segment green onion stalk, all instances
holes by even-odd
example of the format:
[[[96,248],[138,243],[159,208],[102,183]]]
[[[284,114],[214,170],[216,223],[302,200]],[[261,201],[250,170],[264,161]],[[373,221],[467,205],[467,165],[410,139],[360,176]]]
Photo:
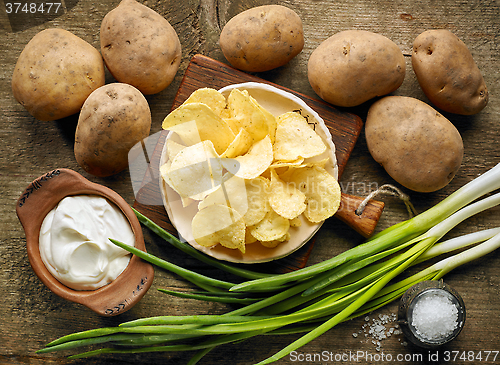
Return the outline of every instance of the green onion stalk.
[[[48,343],[39,353],[73,349],[84,346],[108,343],[107,347],[72,355],[71,359],[111,353],[135,353],[165,351],[197,351],[188,365],[197,363],[210,351],[219,345],[238,342],[255,336],[301,333],[301,337],[259,364],[267,364],[281,359],[344,321],[371,312],[397,299],[412,285],[425,280],[438,280],[457,267],[483,256],[500,247],[500,227],[472,233],[443,241],[442,238],[456,226],[470,217],[500,204],[500,193],[489,194],[500,188],[500,164],[462,187],[428,210],[382,231],[360,245],[322,262],[285,274],[261,273],[218,261],[203,254],[164,230],[139,212],[135,211],[140,222],[180,250],[206,263],[237,276],[235,282],[218,280],[183,268],[110,238],[116,245],[159,267],[172,272],[193,283],[200,289],[189,293],[158,289],[165,293],[186,298],[226,303],[236,305],[235,309],[220,315],[161,316],[137,319],[123,323],[118,326],[101,328],[70,334]],[[399,279],[400,275],[410,267],[442,255],[447,257],[406,278]]]

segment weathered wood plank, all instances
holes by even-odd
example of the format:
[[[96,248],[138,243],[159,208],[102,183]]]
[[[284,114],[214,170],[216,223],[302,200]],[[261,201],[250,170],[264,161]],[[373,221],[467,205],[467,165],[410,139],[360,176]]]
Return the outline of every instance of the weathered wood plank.
[[[80,306],[64,301],[47,290],[30,269],[24,245],[24,234],[15,214],[15,203],[20,193],[36,177],[57,167],[72,168],[92,180],[112,188],[133,205],[135,198],[128,171],[107,179],[99,179],[85,174],[76,163],[72,152],[76,117],[49,123],[36,121],[14,100],[10,87],[10,80],[15,63],[25,44],[39,31],[48,27],[59,27],[70,30],[98,48],[100,22],[106,13],[118,4],[120,0],[104,0],[99,2],[75,1],[73,6],[66,0],[67,12],[40,25],[33,16],[29,27],[15,31],[0,5],[0,133],[0,293],[0,315],[3,319],[0,332],[0,364],[104,364],[123,363],[146,364],[185,364],[192,354],[177,353],[109,356],[81,361],[67,361],[64,356],[70,353],[36,355],[34,351],[50,340],[75,331],[116,324],[133,318],[169,314],[225,313],[226,306],[168,297],[155,288],[189,288],[188,284],[171,274],[158,270],[153,287],[138,305],[128,312],[112,319],[99,318]],[[412,70],[410,56],[413,39],[422,31],[434,28],[446,28],[455,32],[469,47],[490,89],[490,103],[479,115],[468,117],[445,115],[458,126],[464,140],[465,156],[461,169],[449,186],[431,195],[408,192],[418,212],[426,209],[465,183],[499,162],[500,77],[498,67],[500,60],[500,4],[496,1],[421,0],[410,2],[351,0],[342,2],[309,0],[284,1],[240,0],[218,1],[209,0],[197,1],[149,0],[144,2],[167,18],[178,32],[183,48],[183,59],[180,70],[171,86],[157,95],[148,96],[153,118],[152,134],[161,130],[161,122],[172,106],[178,87],[193,55],[201,54],[226,63],[217,42],[220,30],[229,19],[243,10],[266,3],[279,3],[293,8],[303,19],[306,42],[303,52],[284,67],[258,75],[266,80],[316,98],[307,80],[307,59],[314,48],[327,37],[341,30],[356,28],[381,33],[396,42],[407,56],[407,72],[404,84],[394,93],[425,99]],[[459,338],[440,352],[440,363],[444,362],[444,350],[461,352],[500,351],[500,254],[496,252],[445,276],[445,280],[460,292],[467,306],[468,314],[467,324]],[[362,132],[343,172],[341,183],[345,193],[364,196],[381,184],[393,182],[369,155]],[[335,355],[359,351],[369,355],[381,354],[368,338],[351,336],[365,325],[364,317],[340,325],[300,350],[300,354],[320,354],[326,351]],[[298,336],[262,337],[212,351],[202,363],[251,364],[273,354]],[[328,220],[318,233],[309,263],[319,262],[361,242],[362,238],[337,220]],[[149,251],[181,265],[225,278],[225,275],[203,266],[167,245],[145,230]],[[395,335],[381,342],[381,351],[395,359],[397,355],[414,356],[421,354],[427,360],[428,352],[402,345],[403,336]],[[464,233],[500,225],[500,209],[496,208],[458,227],[454,234]],[[386,204],[378,230],[407,218],[406,207],[395,198],[381,198]],[[360,107],[345,109],[364,119],[369,103]],[[390,314],[396,311],[394,303],[373,314]],[[373,360],[347,361],[343,363],[381,364]],[[292,358],[286,358],[278,363],[295,364]],[[323,360],[306,363],[328,363]],[[113,82],[109,73],[106,81]]]

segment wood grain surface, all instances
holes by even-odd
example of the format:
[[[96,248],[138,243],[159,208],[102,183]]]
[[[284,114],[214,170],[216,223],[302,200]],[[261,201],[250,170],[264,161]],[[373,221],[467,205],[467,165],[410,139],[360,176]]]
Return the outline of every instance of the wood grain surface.
[[[178,276],[156,269],[154,284],[139,304],[124,314],[111,318],[102,318],[82,306],[65,301],[48,290],[33,273],[26,255],[25,235],[15,213],[16,200],[31,181],[49,171],[63,167],[75,170],[91,180],[113,189],[132,205],[136,199],[134,187],[139,183],[128,170],[109,178],[96,178],[85,173],[76,163],[73,152],[74,134],[78,115],[53,122],[41,122],[31,117],[13,98],[10,82],[15,64],[23,48],[36,33],[50,27],[67,29],[99,49],[99,27],[104,15],[119,4],[119,0],[65,0],[61,15],[48,17],[39,14],[7,15],[7,0],[0,3],[0,229],[0,364],[186,364],[193,353],[162,353],[112,356],[70,361],[65,357],[73,352],[38,355],[34,352],[52,339],[77,331],[118,324],[127,320],[155,315],[220,314],[228,311],[228,306],[170,297],[156,290],[160,288],[183,290],[192,287]],[[436,193],[418,194],[404,189],[419,213],[435,204],[464,184],[500,162],[499,134],[500,106],[500,3],[495,0],[419,0],[412,2],[381,0],[347,0],[342,2],[326,0],[249,0],[153,1],[142,1],[165,17],[177,31],[183,48],[183,58],[174,82],[162,92],[147,97],[152,113],[152,134],[161,131],[161,122],[173,105],[177,91],[192,57],[198,53],[227,64],[218,44],[221,29],[228,20],[240,12],[254,6],[273,3],[288,6],[298,13],[304,24],[305,44],[303,51],[287,65],[255,76],[317,99],[307,79],[307,60],[313,50],[329,36],[346,29],[364,29],[382,34],[393,40],[402,50],[407,62],[405,82],[394,94],[409,96],[428,101],[419,86],[411,66],[411,48],[416,36],[427,29],[442,28],[451,30],[466,43],[485,78],[490,94],[489,105],[480,113],[473,116],[444,115],[460,129],[466,153],[459,172],[449,185]],[[444,280],[461,294],[467,307],[467,324],[457,339],[437,352],[429,352],[404,343],[405,339],[400,333],[374,344],[371,337],[364,335],[365,318],[357,318],[341,324],[299,350],[300,357],[284,357],[279,364],[390,363],[375,355],[391,355],[392,363],[459,364],[500,363],[500,354],[494,361],[492,355],[486,360],[487,351],[500,351],[500,252],[495,252],[446,275]],[[362,131],[342,175],[341,184],[344,193],[363,197],[384,183],[395,183],[369,155]],[[275,353],[296,339],[297,335],[259,337],[238,344],[217,348],[203,359],[202,364],[253,364]],[[336,219],[329,219],[318,233],[309,257],[309,264],[317,263],[364,241],[363,237]],[[144,229],[148,251],[190,269],[225,279],[231,277],[198,262],[173,248]],[[458,226],[449,236],[500,226],[500,208],[494,208]],[[377,231],[408,218],[405,205],[396,197],[384,196],[385,207]],[[369,320],[397,312],[395,302],[369,315]],[[358,107],[338,109],[365,118],[370,101]],[[369,357],[341,361],[341,355],[355,353]],[[105,81],[114,82],[108,72]],[[317,355],[333,355],[329,359]],[[447,352],[453,357],[446,361]]]

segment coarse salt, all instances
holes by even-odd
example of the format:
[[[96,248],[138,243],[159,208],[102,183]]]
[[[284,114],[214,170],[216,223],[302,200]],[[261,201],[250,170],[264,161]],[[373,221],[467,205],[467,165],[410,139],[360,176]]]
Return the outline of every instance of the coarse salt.
[[[353,333],[353,337],[357,338],[359,334],[364,334],[365,340],[361,340],[362,343],[370,343],[376,346],[376,351],[381,351],[382,341],[389,338],[393,335],[397,335],[402,333],[400,329],[398,324],[395,324],[397,317],[395,313],[389,315],[385,314],[380,314],[376,317],[372,318],[369,316],[365,316],[363,320],[367,323],[364,323],[358,333]],[[387,329],[386,325],[394,325],[391,327]]]
[[[431,293],[424,293],[421,298],[417,301],[413,310],[411,324],[415,329],[417,334],[424,339],[432,341],[437,341],[448,337],[453,334],[458,325],[458,310],[449,297],[443,295],[438,293]]]

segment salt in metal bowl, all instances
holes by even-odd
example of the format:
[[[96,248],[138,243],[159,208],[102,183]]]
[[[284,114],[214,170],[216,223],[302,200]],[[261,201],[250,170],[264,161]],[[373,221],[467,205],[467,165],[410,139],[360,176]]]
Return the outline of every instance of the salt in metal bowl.
[[[441,281],[424,281],[414,285],[405,292],[400,301],[398,312],[398,322],[404,334],[409,341],[422,348],[431,349],[437,348],[451,341],[456,338],[464,327],[466,316],[466,311],[464,301],[456,290]],[[437,339],[429,339],[421,335],[412,323],[413,321],[413,312],[418,301],[426,297],[431,294],[438,294],[448,298],[456,307],[458,311],[457,316],[457,325],[453,332],[448,336]]]

